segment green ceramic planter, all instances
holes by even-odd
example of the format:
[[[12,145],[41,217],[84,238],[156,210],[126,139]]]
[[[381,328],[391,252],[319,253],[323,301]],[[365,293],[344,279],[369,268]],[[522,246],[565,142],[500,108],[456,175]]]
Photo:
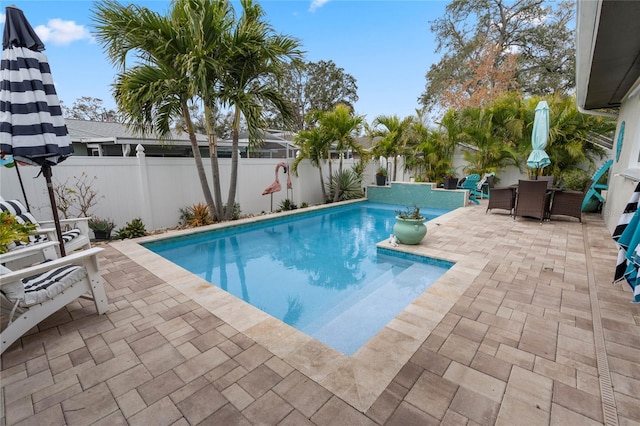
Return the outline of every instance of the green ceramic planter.
[[[418,244],[423,239],[427,232],[426,226],[424,223],[424,218],[420,219],[403,219],[396,215],[396,222],[393,227],[393,232],[396,236],[399,242],[403,244],[412,245]]]

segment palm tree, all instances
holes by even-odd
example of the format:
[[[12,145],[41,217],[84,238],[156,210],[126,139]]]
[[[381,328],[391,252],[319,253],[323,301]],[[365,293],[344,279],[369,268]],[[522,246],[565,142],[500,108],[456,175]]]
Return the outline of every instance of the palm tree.
[[[463,140],[473,145],[473,150],[464,152],[465,160],[470,164],[465,168],[465,172],[481,174],[488,172],[495,172],[509,165],[518,163],[518,156],[513,143],[506,140],[496,129],[503,129],[502,123],[498,123],[494,112],[491,108],[475,107],[464,108],[461,114]]]
[[[597,134],[606,135],[613,134],[616,125],[615,121],[608,118],[582,114],[576,108],[575,98],[569,96],[560,98],[553,98],[549,100],[550,110],[549,120],[550,124],[549,142],[546,150],[551,159],[551,165],[546,168],[546,173],[560,178],[567,171],[578,168],[583,164],[589,164],[593,171],[595,167],[595,159],[604,157],[606,153],[602,147],[590,142],[590,135]],[[534,108],[537,103],[535,100]]]
[[[162,138],[169,137],[172,120],[177,117],[182,117],[189,137],[198,175],[205,200],[211,211],[216,211],[204,169],[191,118],[188,103],[196,95],[193,83],[183,69],[184,63],[189,53],[196,49],[207,48],[197,44],[200,39],[192,33],[199,30],[190,24],[191,14],[183,7],[192,2],[177,0],[174,4],[173,13],[167,18],[138,5],[124,6],[113,0],[96,3],[92,18],[96,23],[96,38],[104,47],[111,62],[121,70],[114,85],[114,97],[127,125],[144,134],[154,131]],[[127,69],[126,65],[131,53],[136,56],[140,64]]]
[[[217,136],[215,126],[215,112],[219,110],[216,105],[217,97],[217,89],[226,70],[225,58],[230,46],[226,41],[231,31],[234,22],[233,9],[230,3],[226,1],[210,0],[180,0],[174,8],[171,14],[175,22],[183,22],[185,26],[183,31],[184,35],[183,45],[187,47],[187,52],[179,61],[183,73],[189,77],[191,91],[199,97],[203,104],[205,125],[209,146],[215,203],[211,213],[216,220],[223,219],[223,205],[220,184],[220,173],[217,150]],[[227,213],[231,214],[232,209],[227,209]]]
[[[238,164],[238,144],[241,120],[244,116],[251,143],[258,144],[262,142],[262,133],[267,127],[264,105],[268,102],[278,110],[285,121],[293,121],[293,113],[290,103],[276,90],[265,82],[269,76],[278,77],[283,71],[286,61],[292,61],[301,58],[300,44],[297,39],[275,33],[271,26],[264,20],[264,12],[260,5],[250,0],[241,0],[243,14],[226,40],[227,48],[224,58],[225,70],[221,80],[220,91],[216,94],[223,105],[233,108],[231,177],[227,203],[228,207],[234,205],[237,182]],[[232,209],[227,209],[227,219],[229,219]]]
[[[373,137],[381,136],[381,138],[376,144],[373,151],[376,156],[393,157],[393,162],[394,166],[392,180],[396,181],[397,173],[397,156],[406,154],[406,147],[411,135],[412,125],[416,119],[412,116],[408,116],[401,121],[397,115],[391,116],[380,115],[373,120],[372,124],[373,130],[370,135]]]
[[[342,175],[343,163],[343,155],[349,149],[357,152],[362,156],[366,156],[361,146],[356,142],[355,138],[360,132],[363,120],[363,116],[353,115],[351,108],[344,104],[339,104],[331,111],[318,113],[319,118],[318,122],[321,129],[329,134],[336,145],[336,150],[339,156],[339,166],[338,175]],[[340,198],[342,190],[339,178],[333,200],[336,203]]]
[[[441,128],[434,130],[430,129],[420,122],[414,123],[412,134],[416,140],[416,144],[413,149],[414,153],[407,158],[407,166],[412,168],[421,167],[424,169],[424,176],[428,182],[440,182],[446,175],[450,173],[453,166],[453,160],[452,155],[447,154],[450,150],[450,140],[446,131]]]
[[[311,165],[318,168],[323,198],[325,202],[327,198],[322,168],[322,161],[328,157],[331,144],[333,140],[330,134],[317,127],[299,132],[295,139],[300,149],[298,154],[292,164],[292,172],[297,175],[297,170],[299,165],[302,160],[307,159],[311,162]]]

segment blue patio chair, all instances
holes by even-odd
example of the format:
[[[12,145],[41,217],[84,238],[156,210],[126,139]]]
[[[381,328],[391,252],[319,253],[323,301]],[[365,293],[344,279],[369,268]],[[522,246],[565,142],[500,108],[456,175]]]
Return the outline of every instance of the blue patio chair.
[[[469,191],[469,200],[475,204],[479,204],[478,197],[482,198],[482,191],[478,189],[478,184],[480,180],[479,174],[471,174],[464,179],[458,186],[458,189],[464,189]]]
[[[583,200],[582,205],[582,210],[585,210],[590,199],[593,197],[597,198],[600,202],[604,202],[604,198],[599,191],[608,189],[608,184],[606,183],[602,184],[598,182],[603,175],[608,171],[612,164],[614,160],[608,160],[595,172],[591,179],[591,184],[586,193]]]

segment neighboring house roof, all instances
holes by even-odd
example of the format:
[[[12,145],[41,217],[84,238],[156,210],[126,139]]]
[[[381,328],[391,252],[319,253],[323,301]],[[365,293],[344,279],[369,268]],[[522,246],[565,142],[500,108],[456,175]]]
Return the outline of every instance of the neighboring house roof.
[[[640,1],[599,0],[595,1],[578,0],[577,5],[577,55],[576,59],[577,95],[577,106],[587,109],[618,108],[624,97],[640,77]]]
[[[65,121],[70,137],[73,142],[89,143],[104,143],[133,144],[159,144],[160,138],[154,134],[143,136],[129,129],[123,123],[109,122],[105,122],[71,119],[65,119]],[[190,144],[188,133],[180,132],[172,132],[168,139],[169,143],[180,145],[186,145]],[[207,136],[202,134],[195,134],[199,145],[204,146],[208,145]]]

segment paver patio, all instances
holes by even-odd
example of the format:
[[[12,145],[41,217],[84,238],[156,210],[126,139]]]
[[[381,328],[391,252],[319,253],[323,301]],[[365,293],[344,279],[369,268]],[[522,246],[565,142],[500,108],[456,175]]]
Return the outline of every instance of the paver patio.
[[[340,354],[171,265],[129,241],[110,244],[100,261],[110,306],[107,315],[97,316],[90,301],[77,301],[51,316],[2,355],[0,425],[113,424],[167,425],[208,424],[356,425],[363,424],[558,424],[640,424],[640,306],[628,303],[632,296],[626,284],[611,285],[617,250],[599,215],[587,214],[581,225],[576,219],[555,218],[550,222],[512,218],[500,212],[485,214],[486,200],[428,223],[428,235],[419,246],[400,248],[457,262],[456,266],[351,358]]]

